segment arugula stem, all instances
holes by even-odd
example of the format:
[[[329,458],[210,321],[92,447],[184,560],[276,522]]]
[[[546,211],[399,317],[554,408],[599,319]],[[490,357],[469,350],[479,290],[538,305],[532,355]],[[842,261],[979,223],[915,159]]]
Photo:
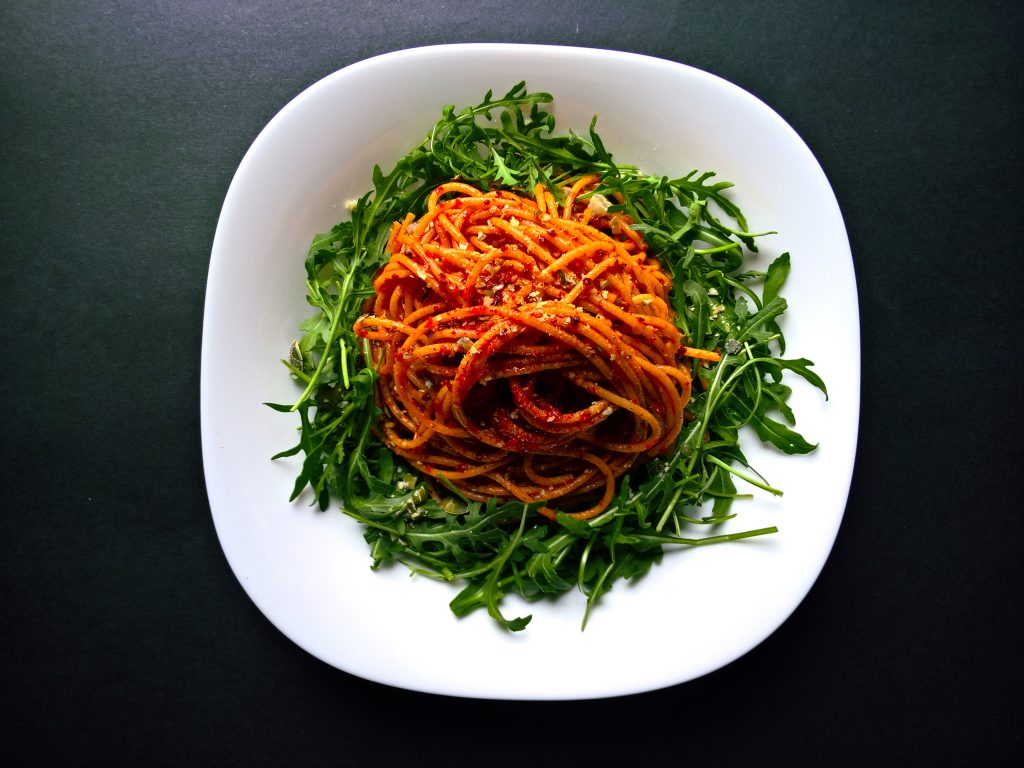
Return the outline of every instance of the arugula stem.
[[[655,529],[659,532],[662,530],[669,516],[675,508],[675,506],[679,499],[682,492],[682,488],[677,488],[666,506],[665,511],[657,524],[656,524]]]
[[[294,366],[289,362],[287,360],[281,359],[281,363],[285,365],[289,370],[292,373],[304,381],[309,382],[311,377],[301,370]]]
[[[722,273],[722,278],[724,281],[735,289],[739,290],[746,294],[754,303],[759,311],[762,307],[761,298],[752,290],[742,282]]]
[[[341,367],[343,386],[347,389],[351,388],[348,369],[348,359],[346,343],[344,337],[340,341],[340,353]]]
[[[299,398],[291,408],[292,411],[297,410],[308,398],[318,383],[328,358],[328,352],[332,347],[337,336],[340,321],[342,314],[342,302],[339,300],[333,316],[325,351],[321,357],[313,375],[308,382],[306,387],[303,391]]]
[[[712,455],[708,455],[707,460],[733,475],[742,479],[751,484],[776,496],[782,496],[783,492],[729,465]]]
[[[695,249],[695,253],[702,255],[705,255],[717,253],[734,249],[739,249],[742,247],[740,243],[731,242],[729,243],[714,247],[705,249]]]
[[[779,529],[775,526],[740,532],[700,538],[690,538],[663,536],[659,537],[642,534],[634,534],[633,539],[640,541],[646,541],[664,544],[675,544],[693,547],[711,545],[777,533]]]

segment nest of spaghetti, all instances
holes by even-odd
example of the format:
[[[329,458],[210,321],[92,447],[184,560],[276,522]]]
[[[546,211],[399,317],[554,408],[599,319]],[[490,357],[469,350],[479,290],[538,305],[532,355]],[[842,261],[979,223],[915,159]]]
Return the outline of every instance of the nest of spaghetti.
[[[561,203],[541,184],[532,199],[504,190],[483,191],[456,181],[439,186],[428,196],[426,213],[417,219],[411,214],[393,225],[387,247],[390,258],[374,279],[375,296],[353,327],[357,335],[369,340],[381,418],[378,428],[383,443],[417,470],[473,500],[544,501],[539,512],[552,519],[559,511],[584,520],[602,513],[613,499],[617,480],[639,464],[670,449],[680,433],[691,388],[689,356],[717,360],[717,355],[685,347],[668,301],[671,280],[625,214],[609,211],[609,201],[596,192],[598,177],[584,177],[565,191]]]

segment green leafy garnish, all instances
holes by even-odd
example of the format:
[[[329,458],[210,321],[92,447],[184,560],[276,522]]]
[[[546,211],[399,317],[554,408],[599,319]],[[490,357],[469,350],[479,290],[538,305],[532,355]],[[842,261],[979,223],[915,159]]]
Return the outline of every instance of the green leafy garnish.
[[[714,173],[694,171],[677,179],[653,176],[614,162],[591,123],[588,134],[555,135],[550,94],[529,92],[521,82],[499,99],[489,91],[480,104],[457,111],[449,105],[426,138],[386,173],[376,166],[371,177],[373,188],[352,206],[351,219],[314,238],[305,263],[307,300],[317,312],[299,327],[303,334],[282,361],[303,391],[293,405],[267,405],[299,416],[299,443],[272,458],[305,455],[290,499],[309,489],[322,510],[335,498],[345,513],[363,524],[374,568],[396,561],[427,577],[465,584],[450,606],[458,617],[482,607],[508,631],[523,630],[531,616],[508,619],[501,611],[502,598],[511,592],[530,600],[578,588],[587,596],[584,627],[598,600],[620,579],[638,579],[663,557],[664,548],[702,546],[778,532],[775,527],[715,535],[713,527],[733,517],[732,502],[741,497],[736,482],[781,495],[749,466],[739,446],[740,430],[747,425],[762,440],[791,455],[815,449],[795,430],[783,373],[799,375],[827,395],[826,387],[807,359],[784,359],[785,345],[779,319],[788,306],[780,293],[790,269],[790,254],[782,254],[763,273],[744,268],[744,257],[763,233],[751,232],[741,210],[725,195],[731,183],[714,180]],[[681,435],[671,450],[623,476],[609,508],[586,522],[561,513],[551,522],[535,511],[542,503],[468,501],[452,485],[422,478],[391,453],[373,431],[380,414],[374,398],[375,377],[365,342],[352,329],[373,289],[372,277],[388,258],[385,247],[392,222],[425,212],[425,199],[437,185],[456,179],[482,188],[501,187],[528,194],[541,182],[560,200],[565,187],[591,173],[601,177],[597,192],[616,202],[608,210],[626,212],[672,279],[675,320],[690,347],[721,350],[720,363],[692,362],[693,389]],[[711,526],[711,535],[691,535],[700,526]],[[710,501],[710,515],[699,511]]]

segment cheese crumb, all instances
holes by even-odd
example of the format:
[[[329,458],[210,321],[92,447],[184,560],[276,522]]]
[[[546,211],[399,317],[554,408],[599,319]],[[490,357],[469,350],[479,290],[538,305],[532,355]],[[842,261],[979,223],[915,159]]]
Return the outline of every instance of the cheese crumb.
[[[599,193],[595,193],[589,198],[588,207],[594,214],[601,215],[607,213],[611,203],[605,196]]]

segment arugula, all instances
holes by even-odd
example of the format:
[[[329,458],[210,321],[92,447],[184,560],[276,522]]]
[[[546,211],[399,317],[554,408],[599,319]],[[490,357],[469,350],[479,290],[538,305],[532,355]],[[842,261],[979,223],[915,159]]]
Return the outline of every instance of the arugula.
[[[489,91],[480,104],[457,111],[448,105],[427,137],[386,173],[376,166],[371,177],[373,188],[352,206],[351,219],[314,238],[305,262],[307,301],[317,312],[299,327],[303,333],[283,362],[303,390],[294,405],[268,404],[271,408],[299,415],[299,444],[272,457],[305,455],[290,499],[309,489],[322,510],[334,496],[345,513],[363,524],[374,568],[396,561],[427,577],[466,584],[450,605],[458,617],[482,607],[507,630],[523,630],[531,616],[506,619],[500,608],[503,596],[514,592],[530,600],[579,588],[587,597],[584,627],[595,604],[619,579],[638,579],[660,560],[666,547],[701,546],[778,532],[776,527],[701,537],[686,534],[696,526],[714,526],[732,517],[731,503],[741,497],[734,479],[778,495],[748,464],[739,446],[740,429],[748,425],[760,439],[791,455],[815,449],[795,431],[783,373],[799,375],[828,395],[807,359],[782,359],[786,347],[778,319],[788,307],[780,292],[790,268],[789,254],[782,254],[763,273],[743,269],[745,251],[756,251],[755,237],[740,210],[725,194],[732,184],[695,171],[676,179],[646,175],[634,167],[615,164],[591,122],[588,135],[556,135],[554,115],[542,107],[553,100],[548,93],[530,93],[521,82],[498,99]],[[387,449],[373,432],[378,415],[368,351],[351,329],[372,289],[372,276],[388,257],[385,246],[392,221],[424,213],[426,197],[436,185],[455,178],[483,188],[500,186],[528,193],[541,182],[560,200],[565,187],[583,175],[596,173],[602,178],[597,192],[622,202],[608,208],[628,213],[672,278],[676,322],[691,346],[723,351],[718,364],[692,362],[694,385],[683,430],[673,450],[624,476],[608,509],[585,523],[563,514],[551,523],[522,502],[468,502],[450,486],[433,489]],[[696,511],[711,500],[710,515]]]

